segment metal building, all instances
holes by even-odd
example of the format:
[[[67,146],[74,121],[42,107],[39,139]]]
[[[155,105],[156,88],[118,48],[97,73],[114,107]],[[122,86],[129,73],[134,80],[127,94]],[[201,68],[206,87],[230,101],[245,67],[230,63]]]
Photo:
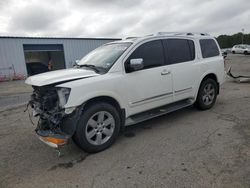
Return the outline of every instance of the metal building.
[[[82,58],[85,55],[92,50],[103,44],[114,41],[120,39],[110,38],[57,38],[23,37],[0,37],[0,80],[19,79],[23,79],[27,76],[31,66],[37,65],[47,67],[52,63],[52,70],[55,70],[72,67],[75,61]]]

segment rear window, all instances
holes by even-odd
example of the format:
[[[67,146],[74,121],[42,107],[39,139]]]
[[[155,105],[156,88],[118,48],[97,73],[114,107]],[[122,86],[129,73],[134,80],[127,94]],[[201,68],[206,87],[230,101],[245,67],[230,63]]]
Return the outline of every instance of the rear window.
[[[168,64],[172,64],[186,62],[193,60],[194,60],[195,56],[195,52],[194,43],[192,40],[184,39],[166,39],[165,41],[164,39],[165,53],[165,54],[167,58]]]
[[[203,58],[207,58],[217,56],[219,55],[219,50],[214,40],[212,39],[202,39],[198,42],[200,42],[201,50]]]

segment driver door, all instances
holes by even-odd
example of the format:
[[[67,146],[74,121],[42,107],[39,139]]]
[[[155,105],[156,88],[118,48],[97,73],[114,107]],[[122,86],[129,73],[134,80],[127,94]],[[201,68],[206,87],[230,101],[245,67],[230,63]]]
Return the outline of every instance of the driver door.
[[[171,69],[170,66],[165,64],[165,59],[164,54],[163,45],[161,40],[156,40],[154,41],[146,42],[135,49],[132,53],[127,59],[125,63],[125,67],[126,71],[122,80],[121,86],[124,90],[124,96],[128,102],[129,112],[128,116],[170,103],[173,102],[173,90]],[[141,70],[130,71],[126,68],[130,62],[131,59],[137,59],[142,57],[144,66]]]

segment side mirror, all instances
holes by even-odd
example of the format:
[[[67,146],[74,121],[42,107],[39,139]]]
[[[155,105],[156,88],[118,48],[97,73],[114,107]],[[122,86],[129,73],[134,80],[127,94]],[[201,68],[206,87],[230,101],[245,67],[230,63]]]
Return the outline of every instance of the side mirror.
[[[143,69],[144,67],[143,59],[142,58],[139,58],[135,59],[131,59],[130,61],[129,68],[131,71],[135,71]]]
[[[73,67],[77,67],[79,62],[81,61],[79,60],[75,60],[73,64]]]

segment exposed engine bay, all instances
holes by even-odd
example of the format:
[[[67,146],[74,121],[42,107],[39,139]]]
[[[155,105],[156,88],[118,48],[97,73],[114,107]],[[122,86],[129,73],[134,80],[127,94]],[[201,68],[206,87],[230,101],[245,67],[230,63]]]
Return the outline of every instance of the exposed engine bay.
[[[38,122],[35,130],[40,140],[53,147],[57,148],[62,145],[66,144],[69,138],[72,137],[75,132],[78,121],[84,105],[80,104],[76,106],[65,107],[68,101],[71,92],[71,88],[63,87],[59,86],[69,82],[83,79],[100,75],[91,69],[75,68],[70,69],[53,71],[28,77],[25,83],[32,86],[34,90],[30,100],[27,107],[31,106],[33,110],[33,116],[38,118]],[[31,120],[31,113],[28,114]]]
[[[79,116],[79,108],[76,108],[74,112],[66,115],[65,110],[63,107],[66,103],[70,92],[70,88],[63,88],[55,87],[55,85],[48,85],[46,86],[32,86],[34,90],[31,96],[31,101],[30,99],[29,104],[33,109],[33,116],[39,118],[37,126],[35,132],[41,137],[51,137],[61,139],[67,139],[71,137],[74,133]]]

